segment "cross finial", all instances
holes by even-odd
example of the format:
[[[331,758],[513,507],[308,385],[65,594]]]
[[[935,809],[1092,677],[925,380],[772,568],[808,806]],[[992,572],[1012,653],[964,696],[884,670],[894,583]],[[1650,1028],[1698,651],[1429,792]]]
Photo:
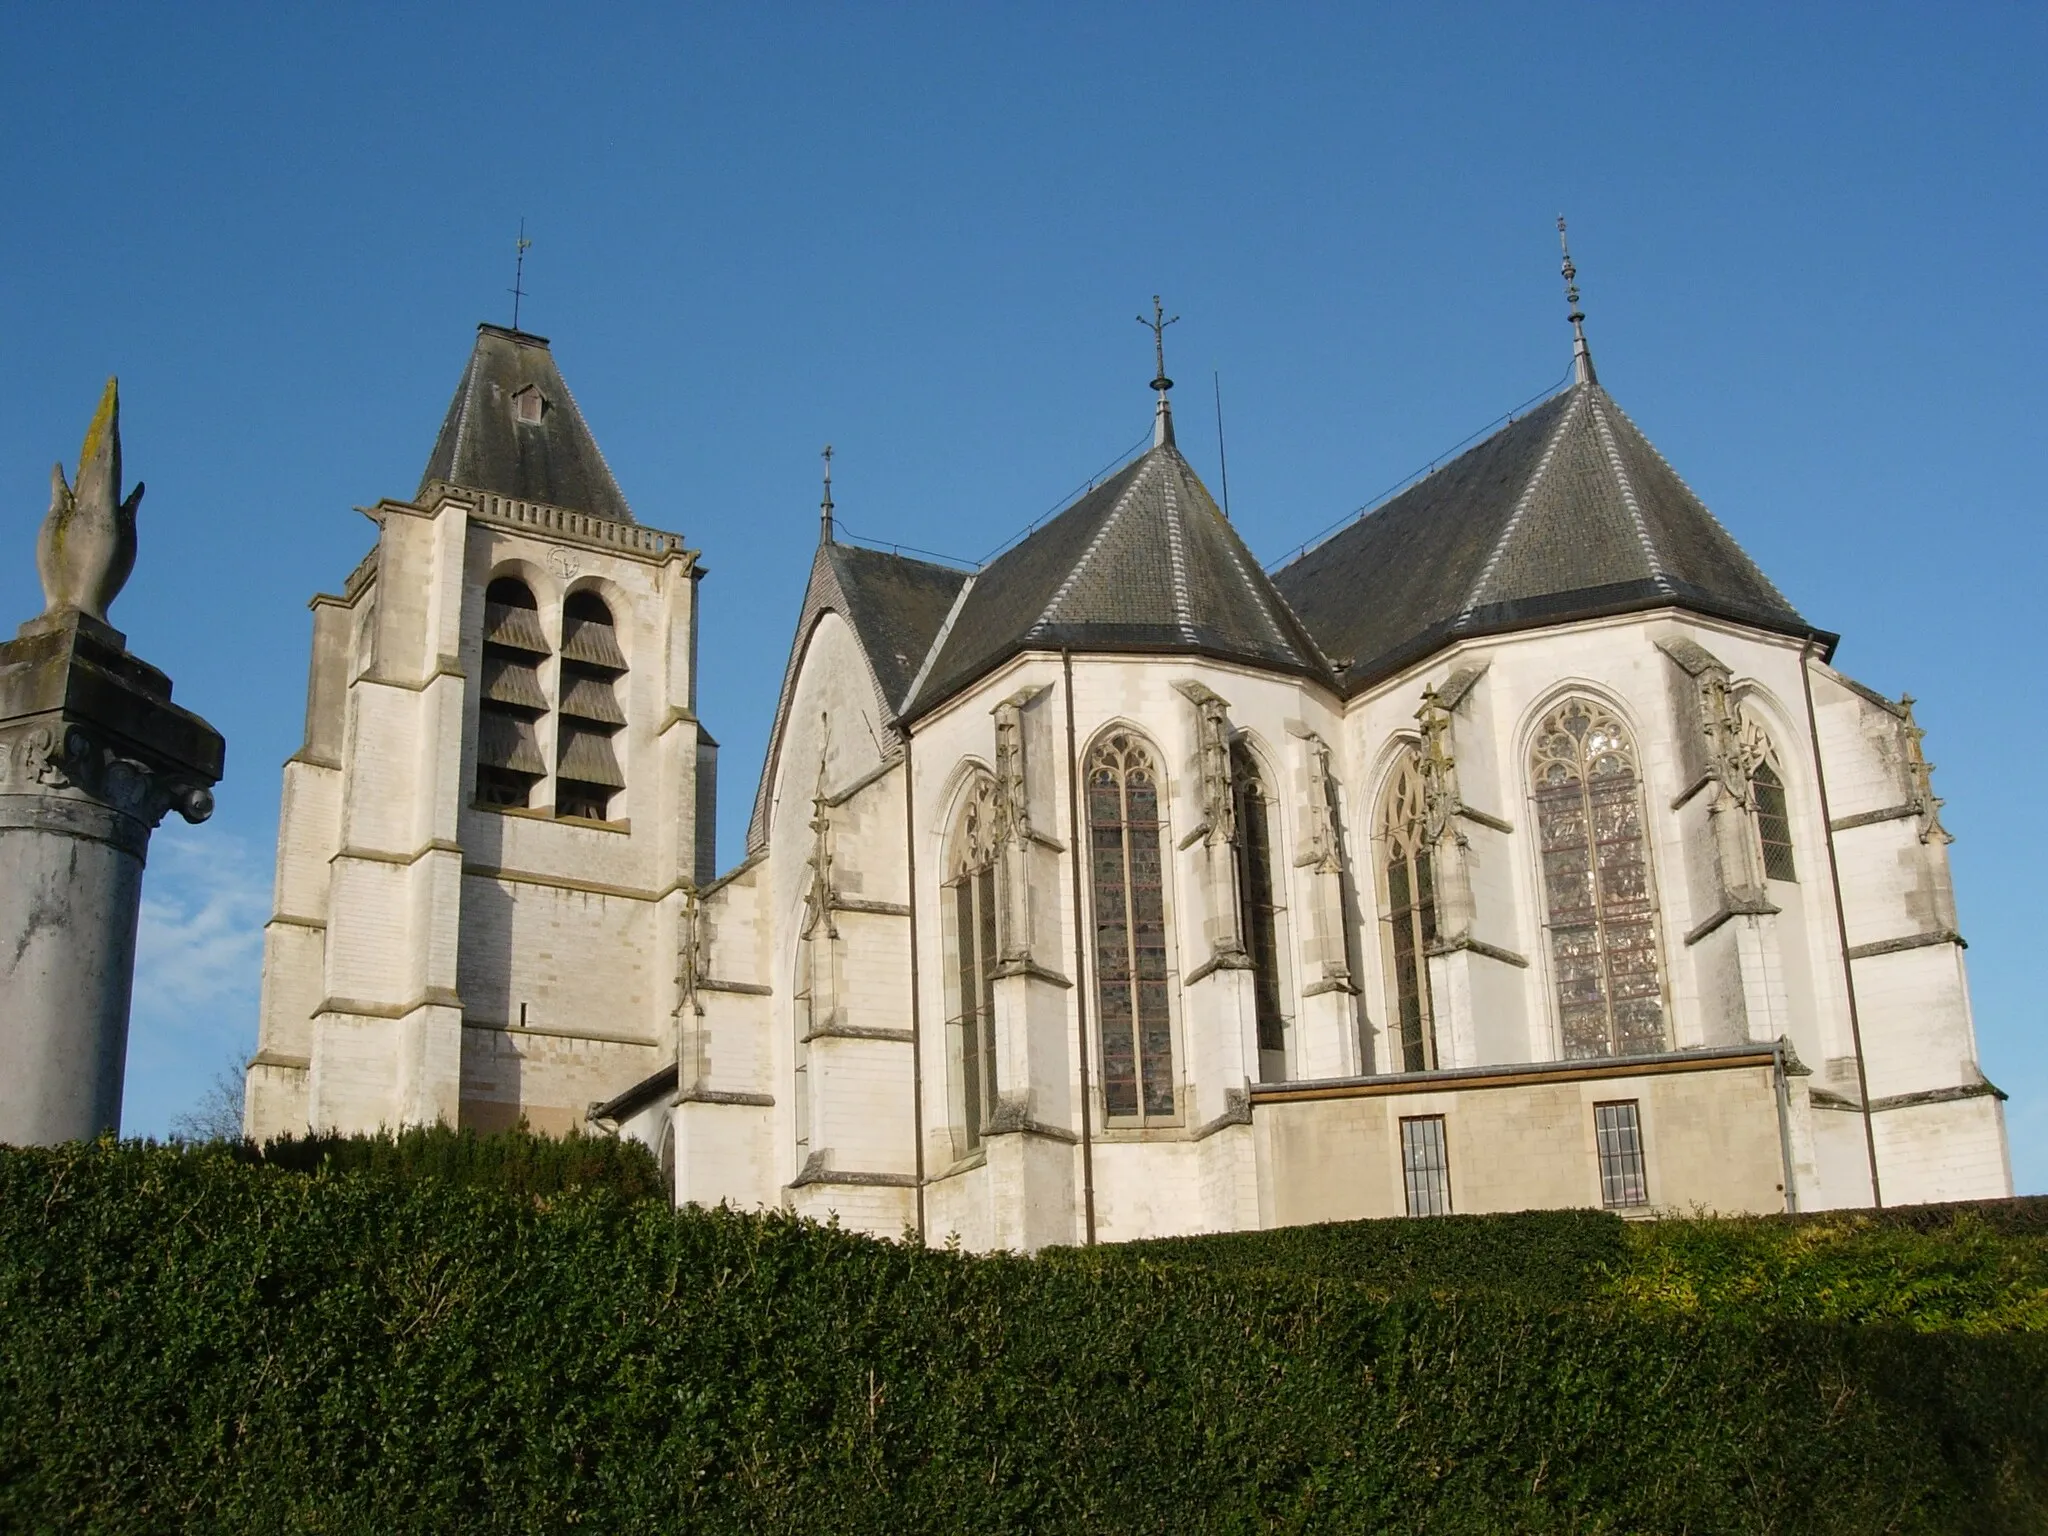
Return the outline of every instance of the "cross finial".
[[[522,284],[524,255],[533,242],[524,235],[524,220],[522,215],[516,242],[515,282],[510,291],[514,298],[511,328],[516,332],[519,328],[519,315],[520,303],[524,295]]]
[[[1163,352],[1163,334],[1166,327],[1178,321],[1180,316],[1164,317],[1160,295],[1154,294],[1153,315],[1149,320],[1141,314],[1136,318],[1140,324],[1148,326],[1154,333],[1156,374],[1151,384],[1158,396],[1155,414],[1154,447],[1173,443],[1173,430],[1167,393],[1174,385],[1166,373]]]
[[[1585,316],[1580,307],[1580,296],[1576,281],[1576,269],[1569,252],[1566,221],[1561,213],[1557,220],[1562,256],[1561,272],[1565,283],[1569,310],[1568,319],[1574,330],[1574,362],[1575,382],[1582,384],[1596,381],[1583,326]]]
[[[1162,394],[1173,387],[1173,381],[1166,376],[1163,354],[1163,333],[1166,327],[1181,319],[1178,315],[1168,318],[1163,317],[1163,309],[1160,296],[1154,294],[1154,314],[1149,320],[1141,314],[1137,317],[1138,323],[1148,326],[1154,332],[1156,375],[1150,386]]]
[[[834,453],[832,445],[828,443],[822,449],[821,456],[823,463],[823,494],[821,504],[821,541],[828,544],[834,542],[834,504],[831,491],[831,463]]]

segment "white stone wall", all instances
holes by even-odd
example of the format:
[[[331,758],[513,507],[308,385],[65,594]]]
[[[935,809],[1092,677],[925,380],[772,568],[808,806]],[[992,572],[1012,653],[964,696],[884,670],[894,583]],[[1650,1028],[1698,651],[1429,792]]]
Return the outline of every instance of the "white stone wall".
[[[274,918],[268,935],[260,1047],[248,1081],[252,1134],[317,1127],[354,1130],[428,1122],[575,1128],[589,1107],[643,1077],[675,1049],[678,914],[695,869],[700,747],[690,667],[695,619],[695,558],[669,537],[495,498],[443,499],[431,506],[380,503],[374,571],[354,578],[342,599],[319,599],[307,747],[287,766]],[[499,575],[515,575],[533,591],[551,653],[562,645],[562,604],[576,590],[595,589],[609,606],[628,669],[616,687],[628,723],[612,741],[627,780],[604,825],[555,820],[551,777],[536,788],[531,811],[488,808],[473,801],[484,588]],[[553,762],[554,713],[539,725],[543,753]],[[557,661],[540,668],[551,699]]]
[[[903,845],[901,770],[871,712],[872,687],[850,631],[829,615],[810,639],[784,729],[767,854],[749,884],[762,914],[713,969],[753,964],[752,979],[776,993],[768,1011],[780,1183],[800,1172],[799,1141],[845,1170],[889,1175],[902,1167],[912,1070],[897,1040],[811,1041],[801,1138],[785,1105],[799,1043],[791,987],[816,835],[810,824],[822,755],[838,889],[916,908],[921,1152],[927,1233],[984,1248],[1085,1239],[1082,1065],[1088,1068],[1096,1235],[1109,1239],[1385,1209],[1385,1190],[1354,1210],[1307,1173],[1281,1177],[1267,1133],[1242,1126],[1244,1093],[1260,1074],[1246,1003],[1226,972],[1189,984],[1217,933],[1203,846],[1178,847],[1202,817],[1197,711],[1177,685],[1197,683],[1223,699],[1272,787],[1290,1081],[1387,1070],[1395,1056],[1384,1026],[1391,1011],[1372,837],[1379,796],[1426,686],[1477,668],[1452,725],[1478,946],[1435,959],[1440,1063],[1450,1069],[1556,1060],[1559,1048],[1526,763],[1531,734],[1544,712],[1575,691],[1604,702],[1629,725],[1640,763],[1673,1049],[1786,1038],[1813,1076],[1792,1078],[1784,1143],[1773,1095],[1728,1074],[1657,1079],[1643,1102],[1666,1147],[1655,1180],[1660,1205],[1758,1211],[1784,1205],[1784,1144],[1807,1209],[1868,1199],[1867,1162],[1839,1126],[1862,1117],[1804,1107],[1807,1084],[1826,1091],[1854,1055],[1799,645],[1741,627],[1677,614],[1652,613],[1460,644],[1343,707],[1312,684],[1194,658],[1073,657],[1073,751],[1080,759],[1107,729],[1135,729],[1160,756],[1180,1114],[1144,1131],[1102,1126],[1092,954],[1074,952],[1091,919],[1075,911],[1065,683],[1058,657],[1022,656],[916,724],[911,750],[911,834]],[[950,938],[940,895],[962,794],[996,763],[996,706],[1026,699],[1026,786],[1043,854],[1028,866],[1033,977],[997,1008],[1001,1094],[1029,1124],[962,1157],[958,1047],[947,1033]],[[1730,877],[1705,808],[1689,681],[1657,642],[1689,638],[1725,666],[1740,711],[1770,735],[1785,783],[1798,880],[1770,882],[1767,909],[1724,915]],[[1952,946],[1857,961],[1875,1096],[1954,1085],[1968,1069],[1966,998]],[[1597,1090],[1573,1084],[1494,1124],[1509,1099],[1456,1092],[1468,1210],[1587,1202],[1585,1156],[1551,1146]],[[1334,1008],[1303,994],[1326,958],[1317,941],[1315,870],[1295,861],[1308,835],[1307,757],[1317,736],[1329,742],[1358,914],[1351,969],[1362,996]],[[878,1032],[908,1027],[910,1004],[899,918],[843,914],[828,968],[834,1017]],[[1905,1188],[2002,1193],[1995,1100],[1951,1112],[1912,1111],[1932,1130],[1882,1143]],[[1889,915],[1939,911],[1945,865],[1863,882],[1858,894]],[[811,1184],[783,1196],[799,1209],[899,1219],[896,1197]],[[1843,754],[1848,796],[1871,799],[1873,738],[1829,746],[1830,788]]]
[[[1445,1113],[1459,1210],[1590,1203],[1590,1104],[1640,1094],[1659,1207],[1764,1211],[1785,1203],[1786,1151],[1803,1208],[1867,1201],[1863,1080],[1888,1201],[2009,1192],[2001,1113],[1977,1069],[1943,839],[1928,832],[1896,711],[1776,636],[1669,611],[1462,641],[1346,704],[1310,682],[1190,656],[1072,657],[1024,655],[897,735],[851,628],[828,610],[803,638],[766,792],[766,847],[704,894],[692,919],[701,738],[688,674],[695,584],[688,552],[610,550],[452,505],[383,508],[378,573],[321,607],[308,747],[288,767],[276,914],[267,940],[262,1049],[249,1075],[251,1128],[362,1127],[434,1118],[557,1129],[674,1061],[675,1101],[641,1111],[625,1133],[673,1143],[678,1199],[787,1207],[892,1236],[910,1224],[980,1249],[1078,1242],[1103,1240],[1398,1211],[1400,1114]],[[1399,1066],[1374,837],[1383,785],[1416,728],[1423,691],[1462,676],[1445,743],[1455,759],[1470,926],[1431,960],[1439,1066],[1455,1070],[1555,1061],[1560,1051],[1527,752],[1538,722],[1567,695],[1593,697],[1625,722],[1638,754],[1672,1049],[1788,1040],[1796,1059],[1783,1130],[1770,1072],[1649,1073],[1625,1085],[1588,1081],[1266,1102],[1254,1085],[1349,1080]],[[593,585],[612,607],[625,656],[624,790],[606,827],[471,804],[482,591],[505,572],[527,581],[555,646],[568,593]],[[1177,1114],[1144,1128],[1104,1125],[1084,828],[1074,826],[1076,765],[1115,728],[1150,742],[1160,765]],[[981,1146],[967,1149],[949,1012],[951,940],[941,895],[962,794],[996,767],[998,711],[1017,719],[1029,833],[1001,873],[1023,951],[997,981],[998,1096]],[[1246,972],[1211,965],[1234,924],[1228,876],[1205,841],[1199,713],[1190,693],[1220,698],[1271,792],[1285,1051],[1261,1062]],[[1733,848],[1705,772],[1695,679],[1669,651],[1682,641],[1711,655],[1745,721],[1769,734],[1785,785],[1797,880],[1763,883]],[[1321,742],[1339,810],[1343,878],[1314,858]]]

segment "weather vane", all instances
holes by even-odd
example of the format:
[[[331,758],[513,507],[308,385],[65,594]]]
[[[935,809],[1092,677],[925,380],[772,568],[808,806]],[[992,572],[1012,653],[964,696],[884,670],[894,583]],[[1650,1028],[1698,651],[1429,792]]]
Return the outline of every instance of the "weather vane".
[[[1163,355],[1163,333],[1165,328],[1181,319],[1178,315],[1164,319],[1160,295],[1154,294],[1154,315],[1149,320],[1141,314],[1137,319],[1139,323],[1150,328],[1154,332],[1155,344],[1156,376],[1151,386],[1162,393],[1173,388],[1173,381],[1166,376]]]
[[[512,318],[512,330],[518,331],[520,302],[524,295],[522,286],[524,254],[533,242],[524,236],[524,220],[522,215],[516,245],[515,282],[510,291],[514,298]]]

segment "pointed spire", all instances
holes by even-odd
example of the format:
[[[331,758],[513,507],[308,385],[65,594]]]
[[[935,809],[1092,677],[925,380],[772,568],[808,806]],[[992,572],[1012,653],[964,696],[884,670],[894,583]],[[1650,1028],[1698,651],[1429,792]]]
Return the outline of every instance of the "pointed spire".
[[[1565,282],[1569,311],[1568,318],[1574,329],[1574,378],[1577,385],[1597,382],[1583,327],[1585,316],[1580,307],[1580,297],[1576,282],[1576,270],[1569,253],[1564,216],[1560,214],[1557,221],[1562,257],[1561,271]]]
[[[1154,333],[1156,374],[1150,386],[1158,393],[1155,414],[1154,447],[1174,444],[1174,435],[1168,394],[1174,383],[1166,374],[1163,353],[1163,333],[1165,328],[1179,320],[1179,316],[1164,318],[1160,295],[1154,294],[1154,315],[1149,320],[1141,314],[1137,319],[1140,324],[1148,326]]]
[[[834,504],[831,489],[831,462],[834,452],[832,445],[827,443],[822,450],[823,470],[823,494],[821,502],[821,522],[820,526],[821,544],[832,544],[835,540]]]

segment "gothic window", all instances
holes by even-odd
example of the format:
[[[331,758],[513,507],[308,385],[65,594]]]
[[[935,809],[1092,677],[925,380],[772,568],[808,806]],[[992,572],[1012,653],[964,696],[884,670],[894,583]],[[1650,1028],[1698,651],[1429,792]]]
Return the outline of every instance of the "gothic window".
[[[1773,754],[1767,754],[1752,773],[1751,786],[1766,876],[1771,880],[1796,881],[1786,792],[1783,780],[1772,759]]]
[[[529,806],[533,789],[547,774],[539,743],[537,725],[549,710],[538,672],[549,653],[533,593],[516,578],[502,577],[489,583],[485,596],[481,659],[481,677],[474,798],[480,805],[521,808]]]
[[[564,630],[561,655],[556,804],[556,815],[601,821],[608,820],[612,801],[625,784],[612,740],[625,722],[614,685],[626,669],[609,608],[595,592],[581,591],[571,594],[564,606]]]
[[[1175,1079],[1169,1010],[1159,775],[1150,751],[1131,734],[1117,731],[1092,751],[1086,773],[1104,1102],[1109,1118],[1142,1124],[1170,1119],[1176,1112]]]
[[[1418,753],[1412,748],[1403,753],[1384,791],[1378,829],[1381,912],[1386,929],[1391,1008],[1398,1031],[1399,1071],[1435,1070],[1438,1063],[1426,953],[1436,937],[1433,853],[1426,836],[1423,786]]]
[[[1231,745],[1231,782],[1236,830],[1235,850],[1240,930],[1252,967],[1257,1040],[1263,1081],[1278,1081],[1285,1077],[1285,1048],[1278,935],[1278,905],[1274,875],[1272,805],[1253,754],[1241,740]]]
[[[945,887],[947,920],[951,929],[948,1032],[951,1061],[959,1088],[958,1110],[965,1151],[977,1147],[997,1092],[994,985],[999,949],[996,890],[997,872],[994,782],[984,777],[977,782],[960,814],[950,858],[950,876]]]
[[[1553,711],[1539,729],[1531,751],[1530,768],[1564,1056],[1568,1059],[1653,1053],[1667,1046],[1655,913],[1638,760],[1625,728],[1611,712],[1589,699],[1570,699]]]

